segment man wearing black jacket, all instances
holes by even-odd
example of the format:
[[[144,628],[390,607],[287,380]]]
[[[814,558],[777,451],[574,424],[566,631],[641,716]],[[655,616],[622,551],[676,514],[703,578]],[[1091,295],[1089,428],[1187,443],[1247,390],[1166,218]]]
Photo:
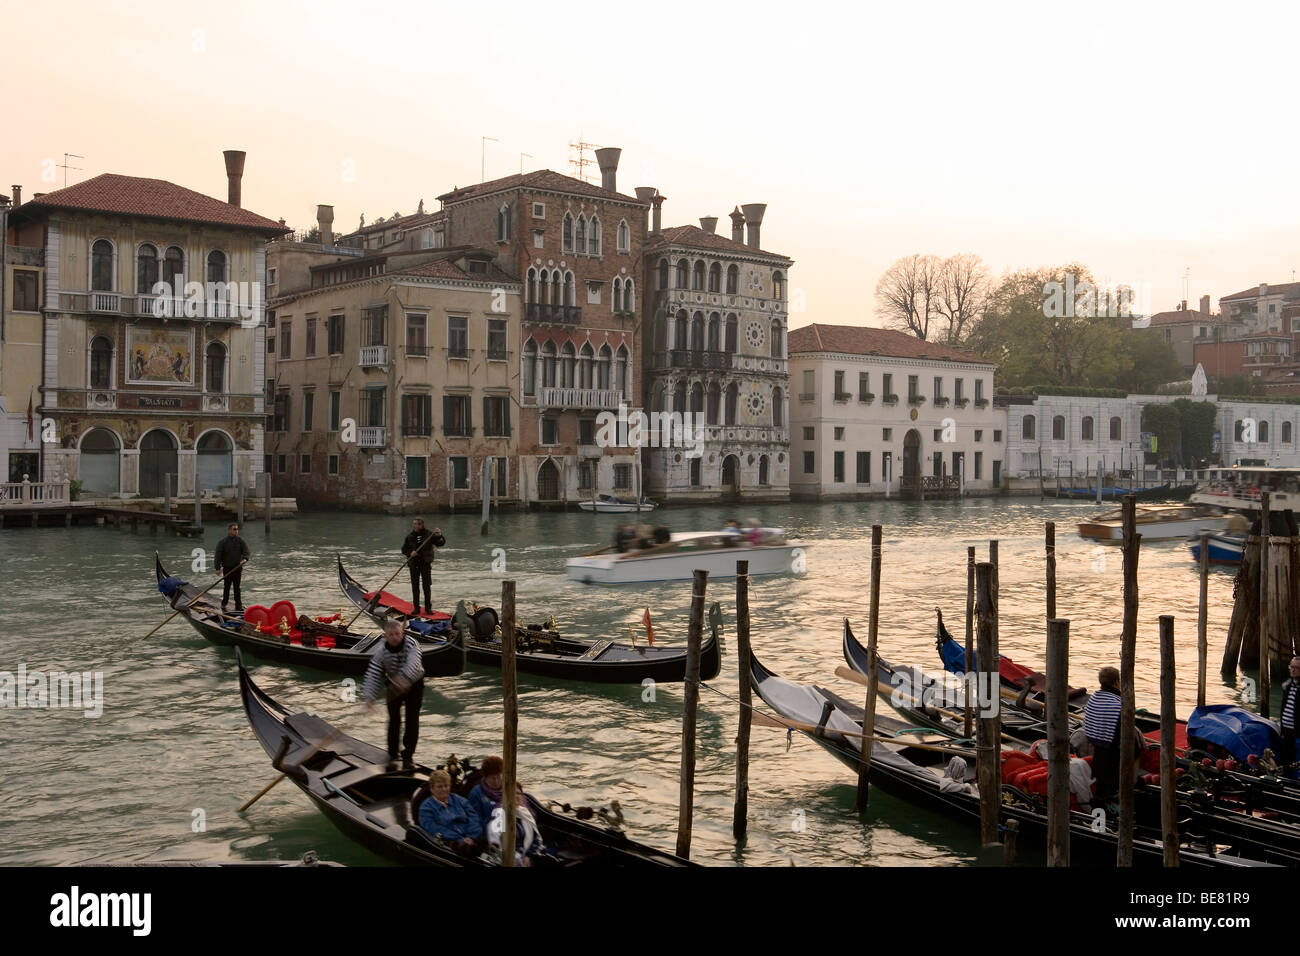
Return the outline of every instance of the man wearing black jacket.
[[[233,585],[236,613],[245,610],[242,604],[240,590],[240,580],[242,576],[242,563],[247,562],[250,556],[248,546],[238,534],[238,525],[234,522],[228,526],[228,535],[219,542],[215,550],[214,559],[218,575],[230,572],[224,579],[224,586],[222,602],[222,610],[226,610]]]
[[[406,536],[401,552],[410,558],[409,566],[413,597],[413,613],[420,614],[420,584],[423,583],[424,603],[425,613],[432,613],[431,602],[431,564],[434,557],[434,548],[445,546],[446,542],[439,528],[427,530],[422,519],[416,518],[413,522],[412,531]]]

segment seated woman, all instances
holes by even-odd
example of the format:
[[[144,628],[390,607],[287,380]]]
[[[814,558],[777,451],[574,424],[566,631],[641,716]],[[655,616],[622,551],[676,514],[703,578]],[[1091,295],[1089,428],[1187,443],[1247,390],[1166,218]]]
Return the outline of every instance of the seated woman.
[[[482,776],[479,782],[470,792],[468,798],[482,824],[486,826],[492,815],[493,810],[502,805],[503,767],[502,757],[490,756],[485,758],[481,767]]]
[[[547,853],[539,829],[521,783],[516,782],[516,824],[515,861],[517,866],[531,866],[534,858]],[[487,823],[485,837],[489,846],[496,848],[501,848],[504,826],[504,807],[498,806],[493,812]]]
[[[419,812],[419,822],[421,827],[432,836],[438,837],[458,852],[467,853],[475,848],[483,831],[483,826],[472,804],[465,798],[451,792],[451,778],[445,771],[435,770],[430,774],[430,797],[421,804]]]

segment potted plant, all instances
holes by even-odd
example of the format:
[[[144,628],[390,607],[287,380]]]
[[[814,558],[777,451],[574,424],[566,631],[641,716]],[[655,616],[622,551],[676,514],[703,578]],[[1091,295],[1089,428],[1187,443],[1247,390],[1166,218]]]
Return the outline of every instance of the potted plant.
[[[859,394],[859,403],[870,404],[874,401],[875,397],[874,393],[868,393]]]
[[[80,493],[83,486],[83,480],[71,480],[69,483],[69,501],[75,501],[79,500]]]
[[[899,401],[897,394],[886,394],[883,399],[883,404],[896,405]]]

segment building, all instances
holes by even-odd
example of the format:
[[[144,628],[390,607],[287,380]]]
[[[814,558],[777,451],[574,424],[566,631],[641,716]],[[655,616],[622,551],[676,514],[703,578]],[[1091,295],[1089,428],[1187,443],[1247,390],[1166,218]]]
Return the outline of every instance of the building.
[[[9,238],[8,219],[10,210],[21,203],[21,185],[12,188],[13,197],[0,197],[0,426],[7,463],[8,482],[40,481],[41,428],[36,409],[40,404],[43,341],[42,296],[45,269],[40,237],[31,230],[25,230],[24,240],[36,245],[19,245]]]
[[[1151,316],[1148,327],[1163,336],[1164,340],[1171,345],[1180,363],[1189,376],[1194,371],[1196,364],[1195,350],[1201,345],[1215,343],[1243,333],[1244,325],[1234,324],[1223,316],[1210,314],[1210,296],[1202,296],[1197,311],[1188,310],[1184,301],[1177,310],[1156,313]]]
[[[603,412],[640,412],[641,327],[637,307],[644,285],[642,273],[648,201],[617,192],[616,178],[620,149],[597,150],[602,178],[600,186],[545,169],[453,190],[439,197],[446,244],[493,250],[492,266],[523,284],[518,435],[520,478],[518,493],[524,503],[549,505],[608,492],[631,493],[639,480],[639,456],[623,431],[602,442],[597,417]]]
[[[866,497],[890,494],[925,495],[991,492],[1001,485],[1006,414],[991,403],[995,366],[971,355],[897,331],[863,327],[814,324],[789,332],[790,376],[798,398],[791,406],[791,454],[795,461],[790,481],[792,497],[817,499]]]
[[[491,495],[499,501],[518,497],[519,480],[517,419],[521,285],[494,265],[495,249],[433,248],[413,251],[399,239],[381,251],[336,245],[328,224],[333,210],[323,205],[318,212],[322,243],[274,243],[268,258],[280,293],[269,303],[267,403],[272,412],[268,427],[267,462],[280,494],[291,494],[302,502],[400,511],[453,507],[459,501],[482,500],[482,463],[490,458]]]
[[[288,230],[239,206],[245,153],[227,151],[228,202],[161,180],[106,174],[31,199],[9,211],[7,244],[25,250],[15,272],[37,272],[42,343],[36,419],[52,422],[51,441],[41,442],[42,480],[79,480],[85,494],[162,496],[169,482],[181,495],[249,480],[263,465],[265,243]],[[16,356],[34,357],[27,328],[34,320],[29,307],[10,313]],[[13,291],[30,288],[30,279],[14,275]],[[17,453],[30,460],[29,447]],[[28,291],[22,304],[32,306]]]
[[[1262,283],[1257,287],[1219,298],[1220,312],[1224,319],[1242,327],[1242,334],[1271,331],[1282,331],[1283,313],[1288,306],[1300,305],[1300,281],[1275,285]]]
[[[689,450],[661,439],[646,451],[648,492],[667,501],[716,500],[720,495],[785,501],[790,495],[789,440],[788,295],[791,258],[760,248],[760,229],[766,205],[756,203],[733,209],[731,238],[716,234],[716,217],[701,218],[699,227],[688,225],[660,230],[662,196],[655,195],[653,224],[646,251],[647,275],[654,291],[644,319],[654,335],[647,362],[646,407],[653,413],[690,413],[693,423],[704,420],[703,441]]]

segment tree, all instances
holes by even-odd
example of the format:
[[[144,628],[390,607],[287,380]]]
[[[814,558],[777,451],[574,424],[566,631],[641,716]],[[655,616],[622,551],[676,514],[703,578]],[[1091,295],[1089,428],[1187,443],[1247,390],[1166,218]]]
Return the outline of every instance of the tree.
[[[1127,329],[1122,332],[1122,344],[1128,368],[1119,376],[1116,386],[1132,393],[1153,394],[1158,386],[1185,379],[1185,375],[1181,364],[1171,344],[1165,341],[1159,329]]]
[[[943,260],[939,268],[939,297],[936,305],[944,344],[955,347],[962,343],[966,334],[986,308],[991,290],[991,279],[987,268],[980,256],[973,254],[958,254]]]
[[[940,295],[940,261],[933,255],[914,254],[898,260],[886,271],[877,284],[875,295],[887,325],[909,332],[922,340],[929,339],[931,322],[937,317]]]
[[[1177,399],[1172,403],[1180,415],[1180,437],[1179,460],[1185,466],[1194,466],[1203,460],[1209,461],[1213,453],[1213,438],[1217,424],[1217,408],[1215,404],[1207,401],[1194,401],[1190,399]]]
[[[1151,433],[1156,437],[1157,443],[1156,462],[1177,458],[1181,436],[1181,417],[1179,409],[1173,404],[1148,404],[1143,409],[1141,419],[1142,431]]]

